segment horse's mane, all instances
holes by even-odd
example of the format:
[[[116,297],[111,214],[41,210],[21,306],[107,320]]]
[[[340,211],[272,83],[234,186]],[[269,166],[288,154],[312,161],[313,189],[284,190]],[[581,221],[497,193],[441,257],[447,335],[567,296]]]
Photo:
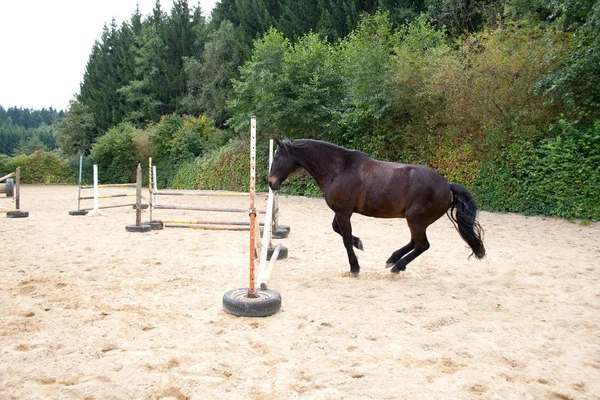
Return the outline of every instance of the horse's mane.
[[[335,144],[323,141],[311,139],[300,139],[292,140],[288,138],[284,138],[283,140],[279,142],[279,145],[283,147],[286,152],[291,153],[295,149],[303,149],[316,146],[324,147],[334,152],[340,152],[368,157],[367,154],[357,150],[351,150]]]

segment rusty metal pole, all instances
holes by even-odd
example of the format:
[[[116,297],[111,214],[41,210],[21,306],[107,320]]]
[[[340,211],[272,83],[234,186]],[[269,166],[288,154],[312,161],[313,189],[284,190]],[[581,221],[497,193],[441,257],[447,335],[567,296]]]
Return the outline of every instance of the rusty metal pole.
[[[256,116],[251,116],[251,133],[250,156],[250,208],[249,212],[250,220],[250,252],[249,250],[250,257],[250,277],[248,297],[256,297],[255,280],[255,230],[256,216],[257,214],[255,206],[256,171]]]

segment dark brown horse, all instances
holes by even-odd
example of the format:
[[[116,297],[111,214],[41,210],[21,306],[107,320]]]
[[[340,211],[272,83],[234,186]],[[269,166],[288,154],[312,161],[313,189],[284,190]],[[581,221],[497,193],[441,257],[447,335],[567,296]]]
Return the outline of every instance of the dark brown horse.
[[[427,227],[447,212],[463,240],[470,246],[475,257],[480,260],[486,255],[482,239],[483,231],[476,220],[477,208],[472,195],[461,185],[447,182],[438,172],[425,166],[376,161],[360,151],[350,150],[325,142],[306,139],[292,140],[277,141],[278,146],[269,175],[269,186],[276,192],[289,174],[301,167],[312,176],[322,191],[327,204],[336,213],[332,225],[334,231],[341,235],[348,255],[351,276],[357,276],[360,269],[353,247],[363,250],[362,240],[352,235],[351,217],[353,213],[380,218],[406,218],[411,234],[410,242],[392,254],[387,261],[387,267],[392,267],[391,272],[396,274],[406,269],[407,265],[430,247],[426,234]]]

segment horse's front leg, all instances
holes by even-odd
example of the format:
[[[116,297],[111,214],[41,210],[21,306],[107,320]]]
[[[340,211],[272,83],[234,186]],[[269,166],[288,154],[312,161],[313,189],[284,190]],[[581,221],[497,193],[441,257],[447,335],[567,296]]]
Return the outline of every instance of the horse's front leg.
[[[350,268],[350,276],[355,277],[359,275],[360,269],[359,263],[354,251],[353,247],[353,243],[352,228],[350,220],[351,215],[348,216],[336,213],[335,220],[340,230],[344,245],[347,251]]]
[[[362,242],[359,237],[353,236],[352,235],[352,240],[353,246],[362,251],[364,251],[364,248]],[[335,232],[341,235],[342,235],[339,225],[338,225],[336,217],[335,216],[332,223],[332,227]]]

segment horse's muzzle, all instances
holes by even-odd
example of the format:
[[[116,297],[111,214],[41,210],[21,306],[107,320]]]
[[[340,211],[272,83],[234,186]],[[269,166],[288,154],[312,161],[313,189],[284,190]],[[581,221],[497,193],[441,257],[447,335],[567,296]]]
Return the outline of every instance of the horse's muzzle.
[[[280,188],[281,184],[279,180],[274,176],[270,176],[268,180],[269,187],[270,187],[272,191],[278,191]]]

